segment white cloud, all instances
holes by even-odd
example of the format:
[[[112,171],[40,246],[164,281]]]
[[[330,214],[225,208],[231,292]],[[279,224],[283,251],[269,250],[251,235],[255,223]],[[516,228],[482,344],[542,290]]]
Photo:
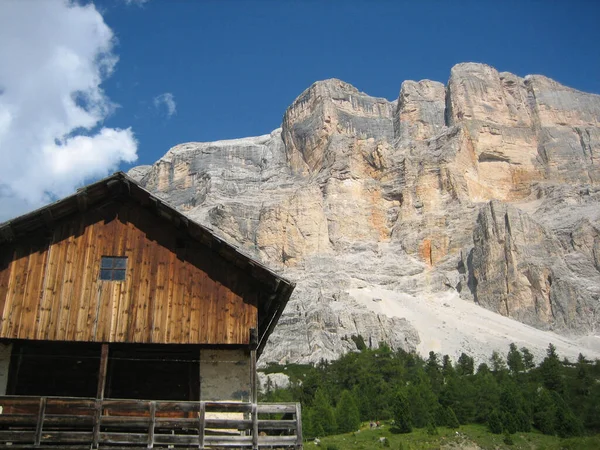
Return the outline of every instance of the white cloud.
[[[84,6],[64,0],[46,0],[33,3],[28,1],[6,0],[0,3],[0,221],[10,218],[74,191],[76,187],[93,178],[104,176],[115,170],[121,161],[132,162],[136,160],[137,144],[131,129],[97,128],[115,108],[100,86],[103,79],[111,74],[118,58],[113,52],[114,35],[92,3]]]
[[[167,118],[169,118],[176,113],[176,104],[172,93],[167,92],[154,97],[154,106],[160,110],[163,105],[166,109]]]

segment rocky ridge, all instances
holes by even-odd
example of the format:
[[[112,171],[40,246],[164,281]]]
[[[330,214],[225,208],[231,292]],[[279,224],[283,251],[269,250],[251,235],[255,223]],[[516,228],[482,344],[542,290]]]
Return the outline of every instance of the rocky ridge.
[[[173,148],[155,164],[131,169],[130,174],[154,193],[296,282],[297,288],[263,356],[263,361],[296,362],[316,361],[356,349],[352,336],[361,335],[370,346],[384,340],[396,348],[440,351],[455,356],[472,343],[471,354],[482,360],[495,348],[504,351],[513,340],[541,355],[548,341],[557,342],[559,351],[572,358],[580,351],[590,357],[600,357],[600,347],[595,337],[600,321],[600,96],[573,90],[543,76],[519,77],[482,64],[466,63],[453,67],[447,85],[429,80],[403,82],[396,102],[372,97],[337,79],[317,82],[301,94],[285,112],[282,127],[265,136],[207,143],[184,143]],[[503,330],[486,346],[484,329],[460,330],[467,313],[472,321],[494,325],[484,308],[497,314]],[[419,319],[431,312],[429,323]]]

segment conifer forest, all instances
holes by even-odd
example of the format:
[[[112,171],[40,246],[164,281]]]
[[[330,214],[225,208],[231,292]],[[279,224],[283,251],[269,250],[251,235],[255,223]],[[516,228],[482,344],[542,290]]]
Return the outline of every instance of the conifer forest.
[[[394,433],[408,433],[417,428],[424,428],[433,434],[439,426],[455,428],[465,424],[485,424],[491,433],[509,435],[536,429],[545,434],[568,437],[600,433],[600,361],[588,361],[581,353],[576,361],[561,360],[553,344],[549,345],[544,359],[537,365],[530,350],[511,344],[506,354],[494,352],[487,363],[475,364],[473,358],[463,352],[455,362],[447,355],[441,356],[431,351],[427,360],[416,354],[393,349],[382,343],[376,349],[367,349],[360,337],[353,337],[360,351],[346,354],[334,362],[322,361],[316,365],[269,365],[263,373],[285,372],[290,378],[289,386],[282,389],[268,381],[262,388],[262,401],[301,401],[303,409],[303,432],[307,439],[358,430],[362,421],[375,424],[381,421],[390,421]]]

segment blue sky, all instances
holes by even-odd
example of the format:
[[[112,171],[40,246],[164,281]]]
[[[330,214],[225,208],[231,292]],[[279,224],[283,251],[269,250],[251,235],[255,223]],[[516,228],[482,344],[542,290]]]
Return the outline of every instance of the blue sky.
[[[482,62],[519,75],[542,74],[581,90],[600,94],[600,1],[455,1],[407,2],[398,1],[172,0],[6,0],[0,3],[0,157],[6,163],[0,166],[0,221],[68,194],[78,186],[108,174],[118,168],[125,170],[137,164],[152,164],[172,146],[189,141],[207,141],[266,134],[279,126],[286,107],[314,81],[336,77],[371,95],[395,100],[403,80],[431,79],[446,82],[453,64],[469,61]]]
[[[453,64],[468,61],[484,62],[502,70],[522,75],[540,73],[581,90],[600,93],[600,2],[462,1],[412,2],[388,1],[182,1],[149,0],[140,7],[112,1],[96,3],[120,41],[116,49],[120,59],[115,74],[105,84],[109,97],[123,106],[109,119],[110,123],[132,126],[139,141],[139,163],[153,163],[173,145],[189,141],[206,141],[264,134],[279,126],[285,108],[314,81],[335,77],[350,83],[368,94],[392,99],[397,98],[402,80],[426,78],[446,82]],[[163,92],[173,93],[177,112],[167,120],[152,107],[152,98]]]

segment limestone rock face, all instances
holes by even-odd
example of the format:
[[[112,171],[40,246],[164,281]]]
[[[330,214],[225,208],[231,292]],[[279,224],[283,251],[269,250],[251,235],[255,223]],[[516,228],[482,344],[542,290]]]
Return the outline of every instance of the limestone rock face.
[[[533,112],[529,106],[529,95],[525,80],[508,73],[499,73],[491,67],[478,64],[460,64],[452,69],[447,91],[447,105],[446,116],[448,124],[462,126],[472,149],[475,167],[469,172],[467,180],[471,199],[480,201],[493,199],[514,200],[530,195],[530,183],[541,178],[541,168],[538,162],[538,144],[536,131],[533,126]]]
[[[533,100],[533,107],[535,114],[535,124],[538,129],[540,148],[540,158],[543,163],[547,178],[568,183],[598,183],[600,179],[600,167],[598,157],[600,153],[600,131],[599,127],[600,103],[598,96],[586,94],[563,86],[543,76],[525,77]]]
[[[589,316],[597,309],[600,292],[600,275],[594,259],[594,250],[598,244],[598,230],[587,220],[578,223],[572,233],[572,243],[565,249],[555,234],[534,221],[530,216],[516,208],[493,200],[480,210],[474,234],[474,244],[472,260],[472,270],[476,286],[475,301],[492,310],[538,327],[551,327],[565,329],[589,329],[594,327]]]
[[[389,140],[393,137],[392,115],[395,104],[384,99],[370,97],[348,84],[336,79],[332,79],[315,83],[298,97],[285,113],[283,121],[283,137],[290,166],[296,172],[305,174],[319,172],[325,169],[348,169],[354,152],[350,151],[339,153],[340,148],[347,146],[350,142],[363,141],[370,139]]]
[[[564,356],[600,356],[600,338],[595,338],[600,322],[600,96],[572,90],[538,74],[522,78],[482,64],[466,63],[452,67],[447,85],[431,80],[402,82],[398,100],[376,99],[337,79],[317,82],[302,93],[285,112],[282,127],[265,136],[207,143],[186,143],[172,148],[155,165],[133,168],[130,174],[159,196],[297,283],[297,287],[262,357],[263,362],[303,362],[330,359],[357,348],[352,336],[360,336],[373,347],[383,340],[393,347],[426,353],[431,350],[456,356],[468,348],[481,361],[495,349],[505,351],[512,340],[540,355],[549,342],[555,342]],[[495,332],[488,347],[481,334]],[[462,326],[468,313],[469,327]]]
[[[395,136],[400,138],[402,142],[419,141],[431,138],[439,133],[445,125],[445,86],[441,83],[428,80],[416,81],[406,81],[402,83],[396,111],[394,118],[394,124]]]

